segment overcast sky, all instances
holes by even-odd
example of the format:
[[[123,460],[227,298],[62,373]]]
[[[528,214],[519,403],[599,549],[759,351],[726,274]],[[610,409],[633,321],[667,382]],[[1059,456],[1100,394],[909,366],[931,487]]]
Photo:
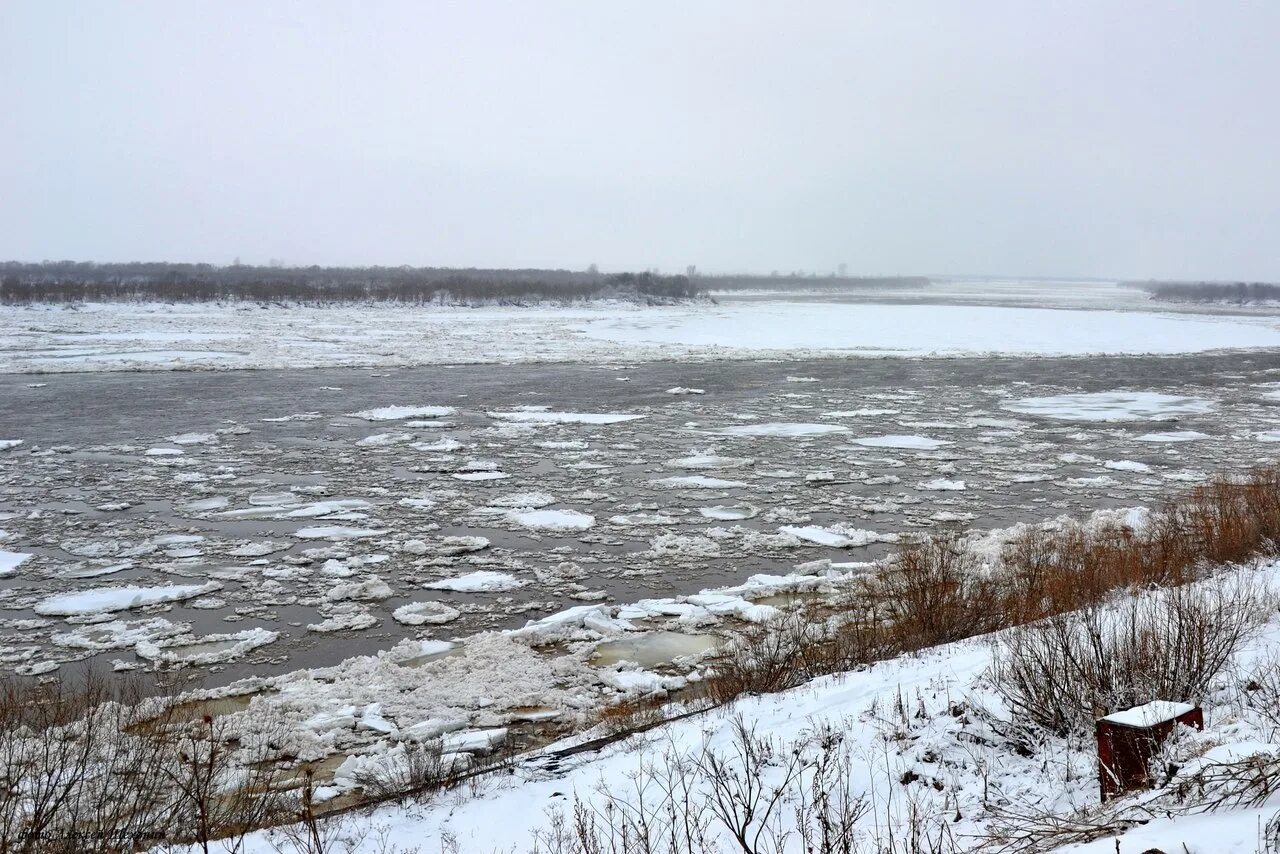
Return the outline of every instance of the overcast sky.
[[[1280,3],[974,2],[613,2],[207,2],[0,1],[0,257],[17,259],[184,260],[256,262],[586,267],[828,272],[844,261],[852,272],[1280,279]]]

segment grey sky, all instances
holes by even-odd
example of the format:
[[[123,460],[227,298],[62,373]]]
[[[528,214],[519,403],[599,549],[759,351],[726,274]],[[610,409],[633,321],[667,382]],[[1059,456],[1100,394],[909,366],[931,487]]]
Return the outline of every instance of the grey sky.
[[[1280,3],[970,2],[457,2],[92,2],[0,0],[0,258],[266,262],[534,266],[740,270],[832,270],[840,262],[865,273],[978,272],[1017,274],[1280,279]]]

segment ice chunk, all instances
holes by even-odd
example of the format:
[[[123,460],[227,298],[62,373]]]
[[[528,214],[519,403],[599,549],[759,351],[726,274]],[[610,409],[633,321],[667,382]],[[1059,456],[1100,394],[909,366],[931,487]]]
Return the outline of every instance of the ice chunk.
[[[384,421],[401,420],[413,418],[437,418],[452,415],[457,411],[454,407],[444,406],[387,406],[350,413],[350,416],[372,421]]]
[[[0,550],[0,577],[7,577],[16,573],[19,566],[33,556],[28,553],[22,553]]]
[[[48,597],[34,606],[35,613],[47,616],[69,616],[102,613],[190,599],[220,589],[222,585],[217,582],[209,582],[201,585],[184,585],[145,587],[130,586],[124,587],[110,587],[59,594]]]
[[[512,523],[529,529],[553,531],[574,531],[590,529],[596,521],[594,516],[571,510],[526,510],[524,511],[511,511],[504,517]]]
[[[478,592],[501,592],[522,587],[525,583],[508,573],[486,570],[481,570],[461,576],[429,583],[422,585],[427,589],[432,589],[471,593]]]
[[[1023,414],[1072,421],[1146,421],[1173,420],[1180,416],[1204,414],[1212,411],[1215,405],[1213,401],[1202,398],[1161,394],[1152,392],[1100,392],[1069,394],[1016,400],[1003,403],[1001,408]]]

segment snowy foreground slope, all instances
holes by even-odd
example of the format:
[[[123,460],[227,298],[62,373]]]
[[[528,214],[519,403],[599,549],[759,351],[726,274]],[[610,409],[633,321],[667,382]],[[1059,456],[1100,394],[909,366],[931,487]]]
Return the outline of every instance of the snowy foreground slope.
[[[0,373],[124,370],[186,370],[624,360],[847,356],[1155,354],[1280,347],[1280,333],[1273,319],[1125,310],[1050,309],[987,305],[837,303],[812,300],[774,300],[743,303],[642,307],[621,302],[580,307],[466,308],[369,305],[330,306],[218,304],[90,304],[73,306],[0,307]]]
[[[866,670],[822,678],[785,693],[743,698],[731,706],[676,721],[604,748],[551,763],[544,760],[568,742],[519,759],[511,770],[423,802],[389,806],[340,818],[330,831],[359,848],[373,839],[411,851],[528,852],[554,826],[556,814],[571,816],[576,799],[605,816],[606,791],[623,803],[654,802],[670,757],[719,755],[734,772],[743,728],[779,749],[760,778],[772,783],[794,748],[812,752],[825,736],[846,770],[835,778],[865,805],[857,826],[864,841],[906,838],[913,826],[944,830],[964,851],[999,827],[1001,810],[1066,814],[1098,807],[1098,789],[1093,739],[1044,737],[1032,756],[1019,755],[991,729],[990,721],[1008,716],[987,675],[993,658],[990,638],[979,638],[876,664]],[[1135,854],[1151,848],[1195,854],[1264,851],[1259,831],[1276,812],[1277,806],[1205,813],[1191,801],[1172,808],[1166,792],[1155,791],[1113,802],[1111,818],[1147,821],[1115,837],[1057,849],[1051,844],[1033,850]],[[1242,685],[1250,674],[1280,653],[1280,618],[1274,617],[1244,645],[1205,697],[1206,731],[1183,730],[1173,742],[1168,759],[1181,768],[1167,786],[1208,764],[1280,753],[1280,732],[1243,699]],[[1221,576],[1265,581],[1273,590],[1280,579],[1280,562]],[[282,837],[262,831],[248,839],[248,851],[273,852]],[[796,805],[790,802],[774,814],[781,831],[795,825]],[[691,800],[703,805],[712,794],[701,779]],[[794,834],[781,850],[804,851],[802,841]]]

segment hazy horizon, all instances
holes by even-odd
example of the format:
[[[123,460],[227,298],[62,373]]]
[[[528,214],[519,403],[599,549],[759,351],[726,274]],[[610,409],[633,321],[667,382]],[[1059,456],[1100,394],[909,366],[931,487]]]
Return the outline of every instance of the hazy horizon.
[[[642,6],[484,3],[453,6],[390,1],[360,8],[339,3],[9,3],[0,8],[0,103],[8,128],[0,137],[0,258],[229,263],[466,267],[684,271],[829,274],[845,263],[850,274],[994,278],[1280,280],[1280,160],[1274,153],[1280,117],[1272,102],[1280,70],[1280,6],[1077,3],[1058,8],[1008,2],[891,4],[661,3]]]

